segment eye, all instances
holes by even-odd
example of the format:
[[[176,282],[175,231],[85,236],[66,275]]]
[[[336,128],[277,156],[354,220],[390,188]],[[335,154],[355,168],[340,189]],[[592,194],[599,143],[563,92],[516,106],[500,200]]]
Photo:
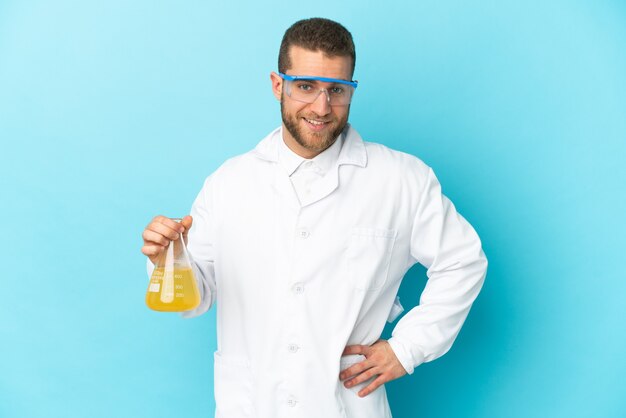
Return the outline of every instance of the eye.
[[[297,83],[297,87],[300,91],[305,92],[311,92],[313,89],[314,88],[312,84],[304,82],[299,82],[301,83]]]
[[[334,87],[330,89],[330,92],[334,95],[341,95],[345,93],[345,92],[344,88],[340,87]]]

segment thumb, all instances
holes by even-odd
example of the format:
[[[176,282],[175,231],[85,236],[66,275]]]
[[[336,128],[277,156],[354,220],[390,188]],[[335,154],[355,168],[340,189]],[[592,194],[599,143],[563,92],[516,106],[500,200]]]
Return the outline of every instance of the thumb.
[[[184,217],[183,217],[180,223],[185,229],[183,233],[183,235],[187,235],[190,228],[191,228],[193,221],[193,220],[192,216],[188,215]]]

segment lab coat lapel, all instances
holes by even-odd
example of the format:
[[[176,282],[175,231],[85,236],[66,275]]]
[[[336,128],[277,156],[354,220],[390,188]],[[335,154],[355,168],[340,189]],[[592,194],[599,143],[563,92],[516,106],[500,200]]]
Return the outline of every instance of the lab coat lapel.
[[[300,203],[291,181],[280,164],[276,163],[274,165],[274,181],[273,187],[278,197],[289,207],[297,212],[301,209]]]
[[[310,195],[304,198],[302,202],[302,207],[306,207],[319,201],[329,195],[337,188],[338,184],[338,167],[336,164],[323,178],[317,181],[311,189]]]
[[[335,191],[339,184],[339,167],[342,165],[353,165],[363,167],[367,166],[367,155],[364,142],[358,133],[348,124],[344,131],[345,137],[337,139],[344,141],[336,163],[326,174],[325,176],[316,183],[312,189],[309,197],[303,199],[302,206],[303,207],[313,204],[323,199]]]
[[[256,157],[269,163],[273,172],[273,182],[272,187],[277,197],[283,201],[287,207],[297,212],[300,210],[300,203],[289,177],[282,167],[279,162],[278,140],[282,140],[282,135],[281,126],[272,132],[259,143],[252,152]]]

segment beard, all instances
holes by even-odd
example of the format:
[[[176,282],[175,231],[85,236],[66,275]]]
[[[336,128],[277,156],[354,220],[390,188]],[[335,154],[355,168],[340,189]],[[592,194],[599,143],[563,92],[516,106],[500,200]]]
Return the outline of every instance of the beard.
[[[347,123],[349,112],[349,104],[345,117],[338,119],[334,118],[328,121],[328,127],[322,132],[315,132],[307,131],[301,122],[302,118],[313,119],[319,119],[326,120],[328,117],[322,118],[313,113],[307,114],[303,112],[297,112],[295,115],[286,111],[283,98],[281,101],[281,112],[282,120],[287,130],[299,145],[306,149],[317,153],[321,153],[332,145],[344,129]]]

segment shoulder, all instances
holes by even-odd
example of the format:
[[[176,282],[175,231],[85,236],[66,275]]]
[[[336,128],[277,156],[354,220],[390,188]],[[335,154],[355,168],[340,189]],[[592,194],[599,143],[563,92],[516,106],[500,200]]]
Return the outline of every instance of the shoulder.
[[[412,173],[416,175],[427,175],[430,169],[421,159],[411,154],[393,149],[376,141],[365,140],[353,126],[348,125],[346,132],[346,142],[344,143],[345,153],[342,148],[342,155],[348,156],[344,160],[356,161],[358,165],[363,164],[370,173],[377,174],[382,170],[387,174],[393,174],[406,175]]]
[[[236,174],[241,174],[242,171],[249,170],[251,165],[259,160],[253,156],[252,151],[231,157],[225,160],[218,168],[214,173],[215,174],[221,176]]]
[[[218,188],[218,189],[229,188],[239,184],[249,182],[256,177],[258,177],[259,166],[260,160],[254,157],[250,151],[246,153],[234,156],[227,159],[212,173],[205,179],[205,186],[213,189]]]
[[[258,181],[266,180],[272,171],[268,169],[277,161],[277,150],[275,137],[279,130],[277,129],[268,135],[258,143],[256,147],[244,153],[227,158],[224,162],[205,179],[205,188],[229,189],[240,186],[249,185]]]
[[[279,127],[272,131],[259,142],[256,147],[247,152],[227,159],[213,174],[217,177],[225,177],[247,175],[252,174],[256,171],[278,161],[278,139],[280,136],[281,128]]]
[[[390,174],[399,176],[403,178],[411,177],[426,178],[432,169],[418,157],[414,155],[401,151],[396,150],[377,142],[363,141],[367,153],[368,167],[375,169],[382,169],[387,170]]]

